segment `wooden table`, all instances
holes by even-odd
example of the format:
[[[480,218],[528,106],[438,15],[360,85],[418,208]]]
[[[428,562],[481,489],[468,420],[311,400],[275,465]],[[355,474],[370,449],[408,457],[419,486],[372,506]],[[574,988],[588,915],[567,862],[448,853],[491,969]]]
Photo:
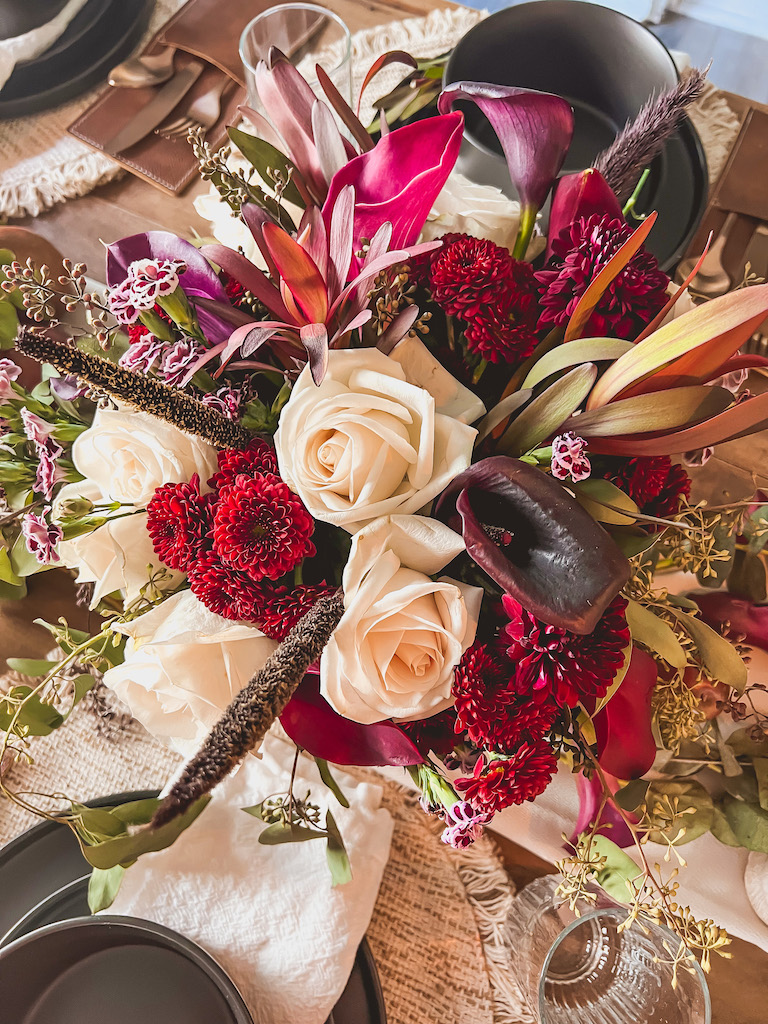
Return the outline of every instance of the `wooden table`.
[[[180,197],[170,197],[130,174],[81,198],[70,200],[37,217],[17,220],[13,224],[28,227],[46,238],[72,259],[85,261],[98,278],[105,257],[100,239],[107,241],[149,229],[166,229],[185,236],[208,233],[208,225],[197,215],[192,204],[194,197],[208,190],[208,184],[196,183]],[[735,958],[729,962],[716,957],[710,979],[714,1024],[764,1024],[768,1018],[764,991],[768,956],[755,946],[735,939],[731,948]],[[699,482],[698,491],[710,493],[746,489],[754,478],[761,486],[768,486],[768,475],[754,473],[754,467],[768,467],[768,435],[718,447],[718,458]],[[424,16],[433,9],[454,6],[444,0],[325,0],[325,5],[339,14],[353,31],[405,18]],[[518,887],[555,868],[507,839],[499,839],[506,866]],[[15,654],[31,657],[42,656],[49,645],[48,633],[39,633],[17,615],[13,624]],[[53,594],[54,603],[69,602],[67,592]],[[44,616],[54,622],[60,610]],[[27,650],[18,649],[20,640]]]

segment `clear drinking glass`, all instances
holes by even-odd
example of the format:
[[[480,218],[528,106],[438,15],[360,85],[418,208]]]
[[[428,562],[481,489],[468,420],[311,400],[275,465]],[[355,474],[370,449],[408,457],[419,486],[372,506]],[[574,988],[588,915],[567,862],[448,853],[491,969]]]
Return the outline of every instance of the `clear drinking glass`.
[[[346,101],[351,103],[351,35],[345,23],[334,13],[322,7],[308,3],[285,3],[268,9],[253,19],[242,32],[239,50],[245,73],[249,105],[264,114],[255,86],[255,70],[259,60],[266,59],[270,47],[276,46],[297,66],[314,90],[322,97],[314,70],[318,62]]]
[[[510,967],[530,1010],[540,1024],[711,1024],[711,1004],[704,976],[698,964],[691,964],[693,973],[679,966],[676,987],[672,988],[671,952],[678,948],[678,939],[662,926],[634,924],[621,932],[618,926],[625,920],[628,912],[600,890],[596,907],[585,904],[580,918],[555,896],[560,876],[545,876],[527,885],[514,900],[506,928],[515,955]]]

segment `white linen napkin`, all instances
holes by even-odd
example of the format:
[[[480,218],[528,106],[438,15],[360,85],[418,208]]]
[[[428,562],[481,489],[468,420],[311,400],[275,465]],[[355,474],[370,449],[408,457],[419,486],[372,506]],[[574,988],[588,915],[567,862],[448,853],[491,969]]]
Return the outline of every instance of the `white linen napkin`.
[[[10,77],[17,63],[38,57],[51,47],[61,36],[69,24],[88,0],[70,0],[52,20],[19,36],[0,40],[0,92]]]
[[[344,810],[320,780],[314,760],[300,755],[293,792],[303,798],[311,786],[313,801],[321,806],[323,821],[328,806],[339,827],[350,859],[353,877],[349,883],[332,889],[323,839],[274,847],[258,845],[258,834],[267,826],[241,809],[287,789],[295,746],[271,732],[261,748],[262,759],[249,758],[239,771],[216,790],[210,805],[170,849],[143,857],[127,871],[118,898],[108,912],[152,920],[180,932],[206,949],[227,971],[244,997],[256,1024],[323,1024],[344,989],[360,942],[367,930],[388,856],[393,824],[388,812],[380,807],[381,787],[359,782],[337,768],[333,773],[351,806]]]

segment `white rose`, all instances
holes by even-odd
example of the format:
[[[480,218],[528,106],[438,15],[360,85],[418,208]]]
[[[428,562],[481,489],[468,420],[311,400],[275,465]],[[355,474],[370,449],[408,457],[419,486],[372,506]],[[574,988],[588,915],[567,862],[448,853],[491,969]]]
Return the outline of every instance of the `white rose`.
[[[106,408],[97,410],[92,426],[80,435],[73,444],[72,459],[79,473],[99,487],[103,499],[111,499],[141,507],[147,506],[156,488],[166,483],[187,482],[197,472],[203,485],[217,468],[216,448],[200,438],[189,435],[160,419],[124,406],[115,410]]]
[[[171,589],[183,581],[183,574],[165,568],[154,550],[147,528],[147,512],[137,512],[115,518],[93,531],[71,539],[60,541],[57,550],[64,566],[78,571],[78,583],[96,583],[90,607],[95,607],[103,597],[121,590],[127,605],[138,597],[142,588],[150,581],[149,565],[154,573],[161,570],[166,574],[156,581],[159,589]],[[64,502],[81,498],[96,502],[104,499],[98,486],[89,480],[66,485],[58,495],[53,510],[53,519],[57,519]]]
[[[437,412],[435,399],[420,381],[410,381],[398,361],[375,349],[330,351],[327,373],[320,387],[314,384],[308,365],[301,373],[281,414],[275,442],[281,475],[315,518],[354,532],[374,518],[394,513],[415,513],[432,501],[458,473],[469,467],[476,430],[456,418]]]
[[[193,755],[230,702],[262,666],[278,645],[255,627],[227,620],[210,611],[189,591],[181,591],[133,621],[116,625],[114,629],[129,636],[124,663],[105,672],[104,681],[129,708],[134,717],[153,735],[186,758]]]
[[[474,640],[483,590],[444,577],[434,582],[431,577],[464,549],[463,539],[441,523],[425,517],[393,515],[375,521],[355,535],[343,579],[345,611],[321,658],[321,692],[339,715],[366,724],[388,719],[412,720],[431,716],[452,705],[453,669]]]
[[[450,232],[464,233],[480,238],[488,239],[512,252],[518,231],[520,214],[520,203],[512,200],[496,186],[474,183],[459,172],[453,171],[436,199],[421,234],[420,241],[430,241]],[[532,259],[543,250],[546,241],[540,236],[535,236],[531,241],[526,254],[526,259]]]

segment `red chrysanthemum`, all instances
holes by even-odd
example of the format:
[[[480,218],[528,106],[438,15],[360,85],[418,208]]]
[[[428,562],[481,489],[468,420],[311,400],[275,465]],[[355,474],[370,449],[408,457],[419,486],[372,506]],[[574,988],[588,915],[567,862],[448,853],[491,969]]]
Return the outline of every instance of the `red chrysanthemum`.
[[[508,644],[507,653],[514,665],[513,686],[519,694],[540,701],[554,700],[561,704],[575,705],[584,698],[602,698],[623,662],[630,635],[625,616],[626,601],[620,597],[615,598],[590,635],[578,635],[561,628],[544,623],[534,617],[509,595],[504,595],[503,604],[510,621],[501,636]]]
[[[621,220],[605,215],[596,214],[590,217],[578,219],[552,243],[552,255],[545,268],[535,274],[541,288],[539,301],[542,308],[539,326],[563,325],[568,322],[579,300],[589,285],[632,233],[631,227]],[[626,339],[634,338],[666,304],[669,279],[659,268],[655,257],[642,247],[609,285],[584,329],[585,336],[614,336]]]
[[[257,473],[279,475],[275,451],[268,443],[259,438],[254,438],[245,450],[227,449],[218,452],[218,471],[209,481],[210,486],[218,490],[233,483],[238,474],[251,476]]]
[[[259,585],[248,576],[225,564],[215,554],[207,554],[197,561],[188,569],[188,577],[191,591],[208,609],[225,618],[237,621],[255,621],[259,617],[261,596]]]
[[[607,471],[604,476],[613,482],[632,498],[644,514],[665,518],[679,511],[682,497],[690,497],[691,479],[681,465],[673,464],[669,456],[635,457],[628,460],[617,469]]]
[[[431,752],[440,758],[446,757],[452,750],[457,741],[456,732],[456,715],[452,709],[447,709],[426,719],[396,723],[415,745],[421,754],[425,757]]]
[[[258,599],[250,620],[257,624],[264,634],[273,640],[282,641],[301,618],[323,597],[334,594],[337,588],[326,584],[308,585],[297,585],[290,590],[284,586],[273,587],[267,584],[261,584],[258,589]]]
[[[539,315],[536,283],[533,270],[528,263],[511,261],[513,265],[510,279],[505,290],[494,303],[484,306],[469,322],[464,332],[468,347],[488,362],[518,363],[531,354],[536,344]]]
[[[486,239],[476,238],[470,235],[453,233],[443,237],[443,247],[435,253],[431,260],[429,270],[429,285],[433,299],[446,313],[470,321],[489,306],[495,305],[510,287],[514,262],[507,250]]]
[[[556,770],[557,759],[551,746],[542,739],[530,742],[524,741],[510,757],[484,754],[478,759],[472,777],[456,779],[455,786],[476,811],[495,813],[508,806],[534,800],[548,787]]]
[[[147,527],[155,551],[166,566],[185,572],[211,545],[209,534],[211,527],[211,495],[200,495],[199,477],[196,473],[188,483],[168,484],[157,488],[147,508],[148,517]]]
[[[314,530],[314,520],[301,501],[278,476],[270,473],[257,473],[252,477],[237,475],[234,482],[220,491],[213,518],[213,548],[222,560],[257,580],[265,578],[275,580],[294,568],[300,561],[315,554],[315,548],[310,539]]]
[[[475,645],[466,651],[455,671],[453,689],[456,717],[456,732],[465,732],[477,747],[504,752],[513,752],[523,740],[538,740],[552,727],[561,709],[551,695],[542,701],[536,701],[519,695],[511,681],[516,667],[508,661],[501,651],[495,651],[487,645]]]

